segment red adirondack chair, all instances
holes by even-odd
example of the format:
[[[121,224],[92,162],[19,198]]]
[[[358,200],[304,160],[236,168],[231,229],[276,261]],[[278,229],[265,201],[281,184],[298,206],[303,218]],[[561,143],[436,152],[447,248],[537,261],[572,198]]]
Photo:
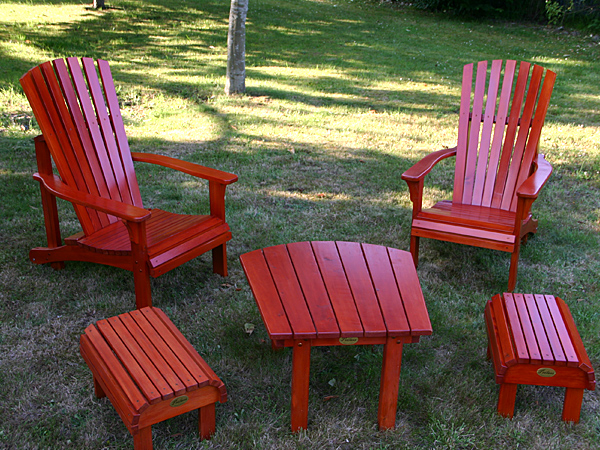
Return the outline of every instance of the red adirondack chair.
[[[106,61],[98,60],[96,66],[91,58],[82,58],[84,75],[76,58],[43,63],[27,72],[20,81],[42,132],[35,140],[38,171],[33,177],[40,183],[48,247],[31,249],[29,258],[36,264],[49,263],[56,269],[64,268],[64,261],[74,260],[94,262],[133,271],[137,308],[151,306],[150,276],[156,277],[212,249],[214,272],[227,276],[226,242],[231,239],[230,227],[225,220],[225,188],[238,179],[236,175],[160,155],[130,152],[109,65]],[[209,180],[210,215],[180,215],[156,209],[144,209],[133,165],[134,161],[153,163]],[[59,225],[56,197],[72,202],[83,231],[62,241]],[[52,160],[55,164],[60,178],[53,173]]]
[[[402,177],[408,184],[413,208],[410,249],[416,265],[418,261],[419,238],[423,237],[504,251],[512,253],[509,275],[508,289],[512,291],[516,284],[519,253],[521,242],[525,242],[527,234],[537,232],[537,220],[532,218],[531,207],[552,171],[552,167],[538,151],[540,137],[556,76],[554,72],[522,61],[517,71],[517,62],[496,60],[492,62],[488,81],[488,64],[486,60],[477,64],[473,91],[474,63],[464,66],[457,146],[431,153],[405,172]],[[456,156],[454,188],[452,200],[440,201],[430,208],[422,208],[424,178],[438,162],[450,156]]]

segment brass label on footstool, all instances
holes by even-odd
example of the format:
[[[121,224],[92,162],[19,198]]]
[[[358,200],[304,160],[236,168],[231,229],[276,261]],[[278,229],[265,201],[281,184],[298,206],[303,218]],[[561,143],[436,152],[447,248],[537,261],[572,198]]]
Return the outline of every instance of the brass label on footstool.
[[[189,399],[188,396],[181,396],[175,398],[170,402],[170,406],[172,407],[176,407],[181,406],[186,403]]]
[[[541,368],[537,370],[537,374],[542,377],[552,377],[556,375],[556,371],[554,369],[548,368]]]
[[[340,337],[339,340],[340,343],[344,345],[352,345],[357,343],[358,341],[358,337]]]

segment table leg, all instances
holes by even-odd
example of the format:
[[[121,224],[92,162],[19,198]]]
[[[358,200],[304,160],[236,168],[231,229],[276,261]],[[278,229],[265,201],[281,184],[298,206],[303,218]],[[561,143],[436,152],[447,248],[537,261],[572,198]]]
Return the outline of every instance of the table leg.
[[[311,342],[308,340],[302,340],[296,342],[293,348],[292,375],[291,412],[291,427],[293,433],[302,428],[307,429],[308,418],[310,359]]]
[[[394,338],[388,338],[384,348],[379,399],[378,423],[380,430],[389,429],[393,429],[395,426],[399,387],[399,381],[403,346],[402,342]]]

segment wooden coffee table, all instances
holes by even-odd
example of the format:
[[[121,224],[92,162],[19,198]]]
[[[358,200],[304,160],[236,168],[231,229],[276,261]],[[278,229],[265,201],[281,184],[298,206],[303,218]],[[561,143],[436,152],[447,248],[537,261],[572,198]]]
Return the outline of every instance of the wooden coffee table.
[[[291,430],[307,429],[310,358],[310,351],[313,346],[384,344],[384,350],[379,399],[378,423],[380,429],[394,428],[396,415],[403,343],[417,343],[421,335],[431,335],[432,329],[413,261],[409,252],[381,246],[348,242],[302,242],[259,249],[242,255],[240,259],[268,333],[275,347],[293,347],[291,413]]]

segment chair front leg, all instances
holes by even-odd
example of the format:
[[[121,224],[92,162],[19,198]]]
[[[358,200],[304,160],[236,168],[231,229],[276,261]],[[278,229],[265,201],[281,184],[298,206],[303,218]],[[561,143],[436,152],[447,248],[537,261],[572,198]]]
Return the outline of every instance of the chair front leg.
[[[150,273],[148,263],[148,252],[147,243],[145,222],[126,222],[131,242],[132,269],[134,277],[134,281],[136,300],[136,308],[139,309],[148,306],[152,306],[150,279]]]

